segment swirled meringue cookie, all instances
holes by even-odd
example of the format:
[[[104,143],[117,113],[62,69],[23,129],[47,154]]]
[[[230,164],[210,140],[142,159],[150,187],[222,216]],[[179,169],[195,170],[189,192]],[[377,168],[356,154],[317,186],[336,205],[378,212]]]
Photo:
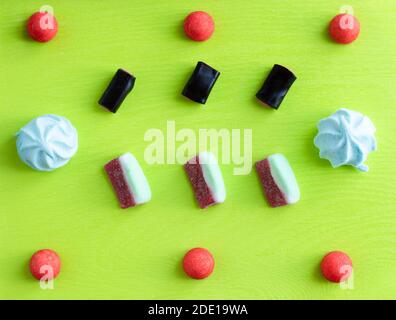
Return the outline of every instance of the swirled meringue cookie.
[[[77,151],[78,147],[78,136],[77,131],[70,122],[70,121],[63,117],[55,115],[43,115],[32,120],[18,131],[16,144],[18,154],[22,161],[32,168],[41,171],[51,171],[65,165]]]
[[[369,118],[358,112],[342,108],[332,115],[319,121],[318,126],[319,131],[314,140],[315,146],[320,149],[320,157],[329,160],[334,168],[344,165],[351,165],[364,172],[368,171],[368,166],[364,164],[367,158],[369,153],[376,150],[377,146],[375,135],[376,128]]]

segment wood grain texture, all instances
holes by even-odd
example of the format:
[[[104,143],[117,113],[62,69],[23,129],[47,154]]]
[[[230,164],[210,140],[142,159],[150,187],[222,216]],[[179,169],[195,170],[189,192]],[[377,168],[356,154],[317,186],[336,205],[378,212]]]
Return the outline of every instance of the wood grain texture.
[[[60,27],[57,39],[44,45],[31,42],[24,33],[24,23],[31,13],[39,9],[37,1],[4,1],[0,1],[0,133],[0,298],[41,299],[81,299],[102,298],[123,299],[166,298],[201,299],[208,298],[293,299],[396,298],[396,234],[395,195],[396,173],[393,167],[395,155],[396,45],[395,40],[396,1],[390,0],[366,1],[350,0],[363,27],[359,40],[348,46],[334,45],[326,35],[327,22],[338,12],[341,2],[333,0],[299,0],[204,1],[51,0]],[[266,204],[256,173],[234,177],[232,165],[222,165],[228,195],[225,203],[203,211],[198,208],[182,167],[178,165],[148,165],[143,158],[145,148],[144,133],[151,128],[166,129],[166,120],[175,120],[177,128],[253,128],[253,162],[275,152],[285,153],[295,172],[303,197],[295,206],[273,209]],[[369,156],[370,173],[362,174],[350,168],[332,169],[328,162],[320,159],[313,143],[317,121],[343,106],[367,114],[377,127],[378,151]],[[47,113],[63,115],[70,119],[79,131],[80,145],[78,153],[67,166],[49,174],[32,171],[17,158],[14,133],[32,118]],[[125,211],[120,209],[102,168],[105,163],[126,151],[132,151],[141,164],[152,187],[153,199],[149,204]],[[290,67],[299,78],[278,111],[263,109],[253,98],[274,62]],[[323,255],[334,248],[348,252],[355,265],[354,290],[343,290],[321,278],[318,266]],[[27,262],[33,252],[44,247],[56,250],[62,256],[63,268],[54,290],[42,290],[28,273]],[[198,60],[202,60],[222,72],[205,106],[195,105],[181,97],[180,92]],[[116,115],[105,112],[96,102],[118,67],[126,68],[137,77],[135,88]],[[216,267],[212,276],[204,281],[193,281],[183,274],[180,261],[187,250],[196,246],[207,247],[215,257]],[[183,36],[181,25],[184,17],[192,10],[206,10],[216,19],[216,30],[212,39],[204,43],[194,43]]]

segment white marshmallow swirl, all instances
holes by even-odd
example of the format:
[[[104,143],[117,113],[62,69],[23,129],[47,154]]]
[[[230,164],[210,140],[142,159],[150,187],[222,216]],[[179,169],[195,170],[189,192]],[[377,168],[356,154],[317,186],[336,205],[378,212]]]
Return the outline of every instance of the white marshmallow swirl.
[[[16,140],[17,151],[22,161],[34,169],[41,171],[51,171],[65,165],[77,151],[78,147],[78,136],[77,131],[70,122],[70,121],[63,117],[55,115],[44,115],[31,120],[28,124],[21,128],[17,134],[17,142]]]

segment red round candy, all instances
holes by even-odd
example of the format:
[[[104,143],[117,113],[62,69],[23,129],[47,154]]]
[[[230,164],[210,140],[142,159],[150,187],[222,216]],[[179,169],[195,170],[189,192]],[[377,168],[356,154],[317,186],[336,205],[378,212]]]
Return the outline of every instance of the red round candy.
[[[186,274],[192,278],[197,279],[203,279],[209,276],[213,271],[215,262],[213,257],[211,253],[207,249],[201,248],[194,248],[189,250],[184,257],[183,262],[183,268]]]
[[[338,43],[343,44],[348,44],[356,40],[360,32],[360,24],[356,17],[350,14],[340,14],[335,17],[331,20],[329,27],[329,32],[332,39]]]
[[[32,274],[38,280],[42,279],[46,276],[46,280],[50,280],[56,278],[60,272],[61,264],[60,258],[57,253],[51,250],[47,249],[42,249],[44,250],[40,250],[33,254],[30,260],[29,267]]]
[[[56,18],[51,14],[47,12],[35,12],[29,19],[27,25],[27,30],[32,39],[39,42],[48,42],[56,36],[58,30],[58,26]]]
[[[184,22],[184,30],[187,36],[191,39],[195,41],[204,41],[210,38],[214,31],[215,26],[213,18],[207,13],[202,11],[197,11],[189,14],[186,18]]]
[[[321,263],[321,270],[324,277],[328,280],[332,282],[336,282],[338,283],[347,280],[351,276],[352,272],[352,261],[346,253],[339,251],[334,251],[325,255]]]

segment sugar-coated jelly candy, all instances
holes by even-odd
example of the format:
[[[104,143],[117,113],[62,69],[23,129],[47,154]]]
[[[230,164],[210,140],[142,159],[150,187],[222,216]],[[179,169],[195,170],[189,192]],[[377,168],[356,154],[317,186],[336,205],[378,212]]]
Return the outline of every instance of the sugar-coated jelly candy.
[[[321,263],[321,270],[324,277],[329,281],[339,283],[344,281],[348,279],[352,274],[353,270],[352,261],[349,256],[345,253],[340,251],[332,251],[324,256]]]
[[[213,272],[215,263],[214,259],[211,253],[207,249],[203,248],[193,248],[186,253],[183,259],[183,268],[186,274],[190,277],[194,279],[200,280],[206,278]]]
[[[331,21],[329,25],[329,33],[332,39],[336,42],[342,44],[347,44],[351,43],[357,39],[359,35],[360,31],[360,24],[357,18],[353,15],[344,13],[345,14],[340,14],[334,17]]]
[[[59,255],[55,251],[48,249],[43,249],[34,253],[31,258],[29,264],[29,268],[32,275],[38,280],[52,280],[56,278],[60,272],[61,266],[61,261]]]
[[[56,35],[58,31],[58,24],[56,19],[51,13],[47,12],[35,12],[29,19],[27,25],[27,31],[32,39],[38,42],[47,42],[53,39]]]
[[[184,29],[185,33],[191,40],[198,41],[206,41],[211,37],[213,33],[215,28],[215,24],[213,19],[208,13],[201,11],[196,11],[189,14],[186,18],[184,22]]]
[[[136,158],[131,153],[127,153],[115,159],[106,164],[104,168],[112,184],[118,198],[121,207],[124,208],[133,207],[137,205],[145,203],[151,200],[151,190],[147,180]]]
[[[223,179],[217,160],[213,154],[209,152],[202,152],[188,161],[184,166],[195,193],[195,196],[201,208],[205,208],[215,204],[224,202],[226,197],[226,192]]]
[[[267,157],[267,158],[256,163],[256,168],[262,185],[264,189],[264,193],[271,207],[276,207],[298,202],[300,198],[300,191],[293,171],[287,159],[281,154],[274,154]]]

